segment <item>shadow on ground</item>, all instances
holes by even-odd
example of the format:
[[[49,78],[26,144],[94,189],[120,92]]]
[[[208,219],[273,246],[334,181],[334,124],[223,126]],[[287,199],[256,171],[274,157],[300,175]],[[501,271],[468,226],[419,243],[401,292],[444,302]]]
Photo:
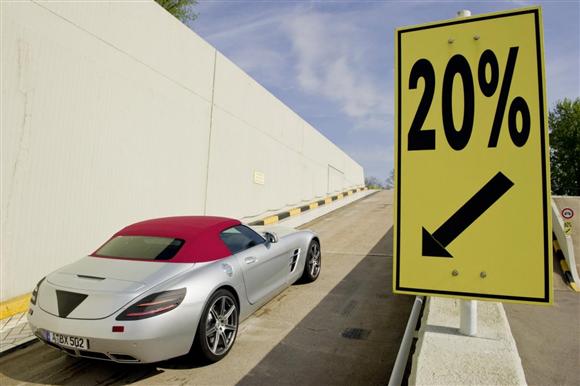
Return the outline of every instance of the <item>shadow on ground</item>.
[[[80,358],[73,358],[60,351],[36,341],[35,343],[13,352],[9,356],[1,356],[0,361],[0,373],[15,381],[14,384],[22,382],[42,384],[48,384],[63,385],[67,384],[88,385],[107,385],[128,384],[147,379],[162,373],[167,369],[177,370],[181,369],[188,370],[207,366],[207,364],[192,355],[188,355],[153,364],[124,364]],[[3,380],[2,386],[13,384],[8,380]],[[34,367],[25,367],[31,363],[36,363]]]
[[[307,385],[344,384],[355,385],[383,385],[387,383],[413,302],[413,296],[392,295],[392,227],[353,270],[256,366],[240,381],[240,385],[296,384]]]

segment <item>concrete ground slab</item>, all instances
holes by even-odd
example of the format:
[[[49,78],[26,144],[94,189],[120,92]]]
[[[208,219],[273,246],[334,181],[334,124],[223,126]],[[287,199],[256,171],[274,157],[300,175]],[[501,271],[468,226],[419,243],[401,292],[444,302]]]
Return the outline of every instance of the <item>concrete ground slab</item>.
[[[409,383],[420,385],[522,385],[526,384],[525,378],[520,359],[501,303],[478,301],[478,331],[475,337],[465,336],[459,333],[459,300],[430,297],[427,305],[419,334],[419,340],[413,360],[413,366]]]

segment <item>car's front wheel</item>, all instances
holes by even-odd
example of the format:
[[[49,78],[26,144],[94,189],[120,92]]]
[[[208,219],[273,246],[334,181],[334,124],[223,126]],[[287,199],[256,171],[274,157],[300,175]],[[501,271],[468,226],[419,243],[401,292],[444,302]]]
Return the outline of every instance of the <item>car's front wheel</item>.
[[[224,358],[230,350],[234,343],[237,334],[239,319],[239,312],[237,303],[231,292],[222,289],[215,292],[207,303],[202,313],[195,339],[199,353],[209,362],[216,362]]]
[[[301,281],[307,283],[315,281],[318,277],[320,273],[321,269],[321,254],[320,245],[318,241],[315,239],[310,242],[307,253],[304,270]]]

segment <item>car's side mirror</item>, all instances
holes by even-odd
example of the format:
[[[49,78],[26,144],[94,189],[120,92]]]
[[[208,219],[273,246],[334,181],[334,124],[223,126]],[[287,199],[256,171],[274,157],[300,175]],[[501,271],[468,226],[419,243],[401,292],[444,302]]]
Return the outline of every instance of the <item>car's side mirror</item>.
[[[271,232],[265,232],[263,233],[266,240],[270,243],[277,243],[278,241],[278,237],[275,233]]]

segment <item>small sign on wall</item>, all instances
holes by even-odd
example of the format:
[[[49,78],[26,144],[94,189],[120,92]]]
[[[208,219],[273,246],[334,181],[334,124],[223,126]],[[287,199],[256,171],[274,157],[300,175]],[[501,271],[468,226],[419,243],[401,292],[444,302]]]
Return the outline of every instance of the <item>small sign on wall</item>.
[[[264,185],[265,181],[265,175],[263,172],[255,171],[254,172],[254,183],[261,185]]]
[[[566,220],[571,220],[574,216],[575,213],[574,213],[573,209],[569,208],[563,208],[561,212],[562,217]]]

